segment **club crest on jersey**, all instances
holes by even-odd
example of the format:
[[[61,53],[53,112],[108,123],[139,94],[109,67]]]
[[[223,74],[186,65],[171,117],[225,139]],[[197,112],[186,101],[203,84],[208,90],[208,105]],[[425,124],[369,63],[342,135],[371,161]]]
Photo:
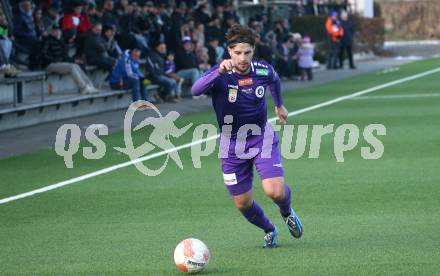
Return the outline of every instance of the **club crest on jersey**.
[[[260,76],[268,76],[268,69],[256,69],[256,74]]]
[[[255,95],[259,98],[260,98],[264,97],[265,91],[265,90],[264,86],[258,86],[255,90]]]
[[[237,89],[229,88],[229,91],[228,100],[231,104],[232,103],[236,102],[237,98],[237,94],[238,90]]]
[[[253,85],[253,79],[251,78],[247,78],[243,79],[240,79],[238,82],[239,86],[248,86]]]

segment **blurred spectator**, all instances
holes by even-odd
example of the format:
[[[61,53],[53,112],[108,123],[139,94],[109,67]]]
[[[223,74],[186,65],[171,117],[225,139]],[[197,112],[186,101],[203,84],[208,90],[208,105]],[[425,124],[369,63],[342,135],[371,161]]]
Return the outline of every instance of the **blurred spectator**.
[[[41,8],[36,8],[38,9],[35,9],[33,14],[34,18],[34,22],[35,26],[36,34],[39,40],[43,39],[42,38],[47,36],[48,34],[46,27],[44,23],[42,15],[43,15],[42,12]]]
[[[327,62],[327,69],[338,69],[338,63],[340,47],[340,40],[344,33],[344,31],[338,18],[338,14],[336,11],[332,11],[327,19],[325,26],[327,33],[329,48],[329,52]]]
[[[79,65],[82,63],[78,60],[72,60],[68,57],[67,48],[63,39],[61,38],[62,34],[60,27],[54,25],[51,29],[50,33],[43,42],[41,53],[43,66],[49,73],[66,74],[70,74],[79,88],[82,94],[96,93],[98,91]]]
[[[209,63],[209,59],[208,50],[206,47],[202,47],[196,51],[196,53],[199,65],[199,68],[202,73],[208,70],[211,66]]]
[[[125,13],[129,4],[129,1],[127,0],[119,0],[121,1],[117,2],[115,9],[115,13],[117,16],[117,17],[121,18]]]
[[[348,16],[347,12],[343,11],[341,14],[341,25],[344,31],[343,35],[341,39],[341,44],[339,56],[339,67],[343,69],[344,57],[345,53],[346,53],[349,61],[349,65],[351,69],[356,69],[356,68],[353,61],[353,52],[352,54],[353,39],[355,30],[354,25],[352,21]]]
[[[18,72],[16,68],[12,65],[10,63],[10,59],[12,52],[12,42],[10,38],[9,39],[9,34],[8,25],[6,20],[4,17],[0,17],[0,72],[2,72],[6,74],[7,75],[14,75]]]
[[[264,39],[267,43],[272,53],[272,60],[276,62],[276,55],[278,44],[276,34],[271,30],[265,35]]]
[[[293,57],[292,62],[293,72],[295,76],[299,76],[300,74],[299,65],[298,67],[297,53],[302,43],[302,37],[300,33],[293,33],[289,34],[289,37],[292,42],[292,47],[290,55]]]
[[[205,25],[209,23],[211,15],[209,8],[208,2],[206,1],[202,1],[194,12],[195,19],[198,24],[203,24]]]
[[[60,18],[60,16],[59,12],[60,6],[57,6],[57,2],[53,2],[48,8],[43,10],[42,20],[46,30],[49,32],[51,27],[55,24],[57,24]]]
[[[300,69],[300,72],[301,80],[305,80],[305,76],[307,75],[307,80],[311,81],[312,79],[313,81],[313,73],[312,69],[313,67],[313,63],[314,49],[312,44],[311,43],[310,37],[306,36],[305,36],[303,40],[303,42],[297,53],[298,60],[298,64]]]
[[[283,21],[280,21],[275,23],[274,29],[275,35],[276,33],[278,43],[282,43],[289,35],[289,30],[285,28],[285,26],[283,23]]]
[[[187,17],[184,22],[180,30],[182,39],[183,38],[186,37],[190,37],[190,39],[193,35],[194,29],[195,29],[194,25],[194,21],[191,17]]]
[[[208,52],[208,63],[212,66],[216,65],[216,64],[221,62],[223,56],[225,51],[223,47],[219,46],[219,40],[215,37],[209,37],[207,46]]]
[[[279,72],[280,76],[287,78],[292,78],[294,74],[294,66],[291,54],[292,52],[293,44],[292,40],[288,37],[285,37],[283,42],[282,43],[278,45],[277,50],[275,54],[276,55],[276,59],[277,71]]]
[[[147,93],[142,80],[144,76],[139,69],[139,64],[138,62],[141,54],[140,50],[135,48],[131,50],[126,50],[117,62],[117,63],[111,74],[110,80],[110,84],[111,88],[115,90],[126,89],[130,89],[132,93],[132,98],[133,102],[137,101],[141,99],[147,101]]]
[[[181,97],[182,93],[182,85],[184,81],[184,79],[180,77],[176,74],[176,66],[174,62],[174,54],[172,53],[168,53],[165,61],[164,68],[164,72],[166,76],[173,79],[177,82],[176,91],[176,95],[175,99],[178,101],[182,101],[184,99]]]
[[[98,9],[102,15],[100,19],[100,23],[101,22],[103,26],[106,25],[111,25],[116,26],[117,30],[119,28],[119,24],[118,19],[114,13],[114,4],[113,0],[104,0],[102,6],[103,7],[98,8]]]
[[[63,33],[64,37],[66,34],[70,36],[73,34],[77,34],[82,19],[81,15],[84,7],[84,3],[81,1],[77,0],[72,3],[72,7],[70,11],[65,14],[61,20],[61,26]]]
[[[221,33],[224,34],[226,34],[233,25],[237,23],[237,22],[234,16],[230,15],[230,14],[225,12],[224,21],[222,27]],[[225,35],[221,35],[221,44],[224,45],[226,41]]]
[[[256,38],[256,43],[255,47],[254,54],[255,59],[262,60],[264,60],[271,64],[273,63],[272,56],[272,51],[270,46],[269,43],[265,42],[261,40],[260,35],[257,35]]]
[[[221,42],[223,41],[223,37],[220,20],[216,15],[212,16],[207,26],[205,26],[205,36],[206,40],[213,38],[217,39],[220,43]]]
[[[199,23],[194,30],[193,35],[192,33],[192,38],[195,46],[195,50],[198,51],[200,49],[205,47],[205,40],[204,25],[201,23]]]
[[[114,38],[115,32],[115,27],[113,26],[104,26],[102,32],[104,40],[106,50],[109,56],[118,59],[123,53],[117,42]]]
[[[140,33],[140,29],[139,29],[137,24],[138,20],[138,13],[135,8],[134,4],[129,4],[125,6],[123,15],[119,18],[120,26],[119,42],[122,49],[125,49],[134,47],[139,49],[142,51],[146,51],[148,48],[147,42]]]
[[[200,77],[199,65],[196,54],[194,53],[193,46],[192,42],[190,37],[184,37],[182,41],[183,45],[177,52],[175,61],[177,69],[177,75],[185,79],[190,79],[192,84],[194,84],[196,80]]]
[[[111,72],[117,60],[116,58],[110,57],[107,51],[105,41],[101,35],[102,31],[102,23],[94,23],[85,40],[84,45],[84,51],[86,56],[87,64],[94,65],[101,69]]]
[[[177,88],[177,84],[176,79],[174,79],[165,75],[165,60],[164,60],[166,52],[166,45],[163,41],[159,41],[154,44],[154,49],[149,55],[147,59],[147,63],[148,71],[150,75],[149,76],[152,82],[164,87],[165,91],[165,100],[173,102],[177,102],[176,97],[181,97],[176,94]]]
[[[181,29],[185,22],[185,14],[186,6],[183,1],[179,6],[177,6],[171,15],[171,24],[170,31],[168,39],[168,44],[170,45],[169,50],[170,50],[174,51],[178,49],[182,39]]]
[[[35,69],[38,65],[39,61],[38,59],[41,43],[38,39],[33,16],[33,9],[30,0],[20,0],[17,8],[14,12],[13,22],[14,28],[14,37],[17,44],[19,50],[22,50],[28,54],[29,54],[29,69]]]

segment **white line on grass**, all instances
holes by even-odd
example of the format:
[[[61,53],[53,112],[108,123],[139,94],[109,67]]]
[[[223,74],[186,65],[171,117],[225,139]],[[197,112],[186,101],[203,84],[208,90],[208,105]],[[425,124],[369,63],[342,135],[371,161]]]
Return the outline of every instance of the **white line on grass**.
[[[382,100],[383,99],[398,99],[415,98],[419,98],[436,97],[440,97],[440,93],[420,93],[418,94],[404,94],[384,95],[364,96],[362,96],[350,99],[351,100],[363,100],[378,99]]]
[[[43,193],[49,191],[69,185],[91,178],[111,172],[141,162],[145,161],[187,148],[212,140],[219,138],[219,134],[189,143],[167,150],[151,154],[140,158],[115,165],[73,178],[24,193],[9,197],[0,200],[0,204],[4,204],[13,201],[31,196],[39,193]],[[364,90],[340,97],[321,103],[297,110],[289,113],[289,117],[297,115],[324,107],[349,99],[402,83],[426,76],[435,73],[440,72],[440,67],[435,69],[430,70],[383,84],[372,87]],[[277,117],[270,118],[268,122],[273,122],[277,120]]]

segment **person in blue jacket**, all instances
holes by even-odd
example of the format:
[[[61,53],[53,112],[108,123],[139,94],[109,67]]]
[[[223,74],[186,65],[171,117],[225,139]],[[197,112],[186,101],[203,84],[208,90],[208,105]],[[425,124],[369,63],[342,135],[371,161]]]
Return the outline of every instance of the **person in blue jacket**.
[[[147,94],[142,81],[144,77],[143,73],[139,70],[139,59],[142,52],[138,49],[135,48],[131,50],[126,50],[122,56],[120,57],[112,71],[110,79],[110,87],[115,90],[126,89],[131,89],[132,93],[132,98],[133,102],[140,100],[147,100]]]

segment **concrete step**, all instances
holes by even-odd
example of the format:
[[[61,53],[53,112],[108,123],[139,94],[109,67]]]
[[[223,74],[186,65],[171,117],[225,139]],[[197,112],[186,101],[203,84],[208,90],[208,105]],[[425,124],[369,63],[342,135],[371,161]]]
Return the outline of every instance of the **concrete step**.
[[[103,112],[123,108],[127,108],[131,101],[131,92],[127,90],[111,91],[105,91],[95,94],[86,95],[76,94],[52,95],[42,103],[37,101],[40,99],[36,96],[31,96],[28,101],[14,108],[0,105],[0,131],[12,129],[53,121]]]

